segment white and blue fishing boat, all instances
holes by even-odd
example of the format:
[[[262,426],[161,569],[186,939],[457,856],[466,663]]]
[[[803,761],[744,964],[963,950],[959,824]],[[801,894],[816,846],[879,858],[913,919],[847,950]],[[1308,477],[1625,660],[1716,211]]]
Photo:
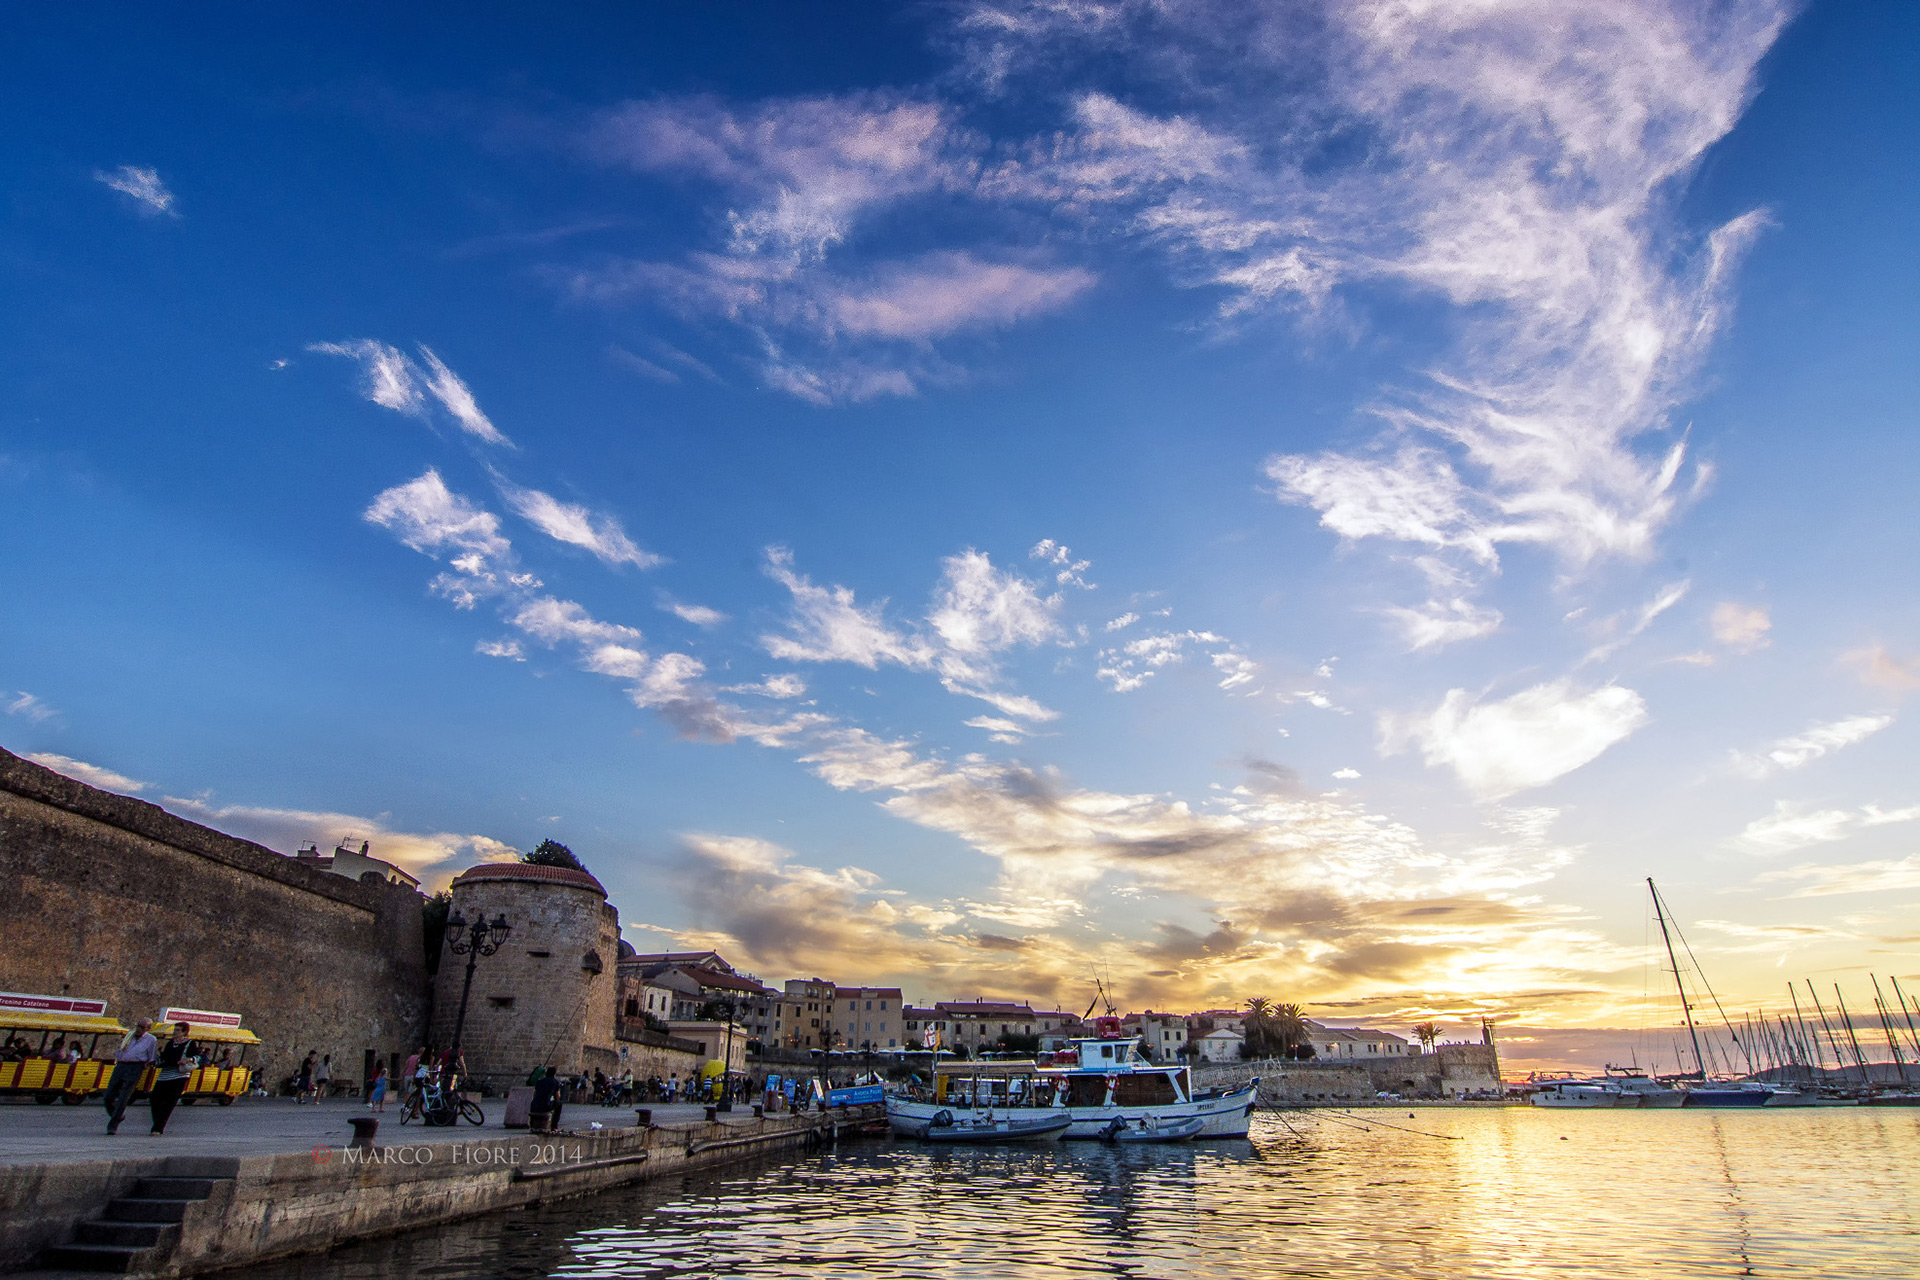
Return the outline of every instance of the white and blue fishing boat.
[[[1188,1065],[1153,1063],[1140,1054],[1138,1040],[1121,1037],[1119,1018],[1095,1019],[1101,1036],[1071,1041],[1072,1047],[1042,1060],[947,1062],[935,1065],[931,1089],[896,1089],[887,1098],[888,1123],[895,1134],[919,1138],[939,1113],[948,1111],[953,1125],[995,1123],[1005,1118],[1066,1117],[1065,1138],[1101,1139],[1116,1119],[1129,1129],[1170,1127],[1195,1119],[1201,1123],[1192,1136],[1204,1139],[1246,1137],[1259,1080],[1231,1089],[1194,1090]]]

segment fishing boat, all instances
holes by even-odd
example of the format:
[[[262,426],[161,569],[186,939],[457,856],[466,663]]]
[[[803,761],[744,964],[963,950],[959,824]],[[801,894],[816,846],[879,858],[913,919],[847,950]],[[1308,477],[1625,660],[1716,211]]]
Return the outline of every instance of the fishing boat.
[[[1156,1122],[1145,1117],[1132,1126],[1117,1118],[1108,1125],[1101,1135],[1104,1140],[1121,1144],[1153,1144],[1186,1142],[1195,1139],[1205,1127],[1205,1122],[1196,1116],[1177,1122]]]
[[[912,1135],[924,1141],[935,1143],[987,1144],[1040,1141],[1059,1141],[1072,1122],[1069,1116],[1013,1116],[955,1117],[951,1110],[941,1109]]]
[[[1094,1019],[1099,1036],[1071,1041],[1071,1047],[1040,1061],[945,1062],[934,1066],[932,1089],[897,1088],[887,1096],[888,1123],[895,1134],[917,1138],[941,1110],[952,1112],[954,1122],[1037,1116],[1069,1120],[1063,1136],[1072,1139],[1099,1139],[1116,1118],[1134,1128],[1143,1120],[1159,1125],[1196,1119],[1202,1122],[1195,1138],[1241,1138],[1247,1135],[1259,1080],[1230,1089],[1194,1090],[1188,1065],[1153,1063],[1143,1057],[1137,1040],[1122,1037],[1120,1019],[1111,1016]]]

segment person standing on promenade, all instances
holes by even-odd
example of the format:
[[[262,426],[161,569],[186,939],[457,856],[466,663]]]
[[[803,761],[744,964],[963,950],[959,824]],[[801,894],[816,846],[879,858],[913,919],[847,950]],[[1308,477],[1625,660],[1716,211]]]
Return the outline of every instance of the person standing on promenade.
[[[529,1128],[535,1132],[550,1132],[557,1131],[563,1104],[561,1097],[563,1083],[554,1066],[548,1066],[542,1078],[536,1083],[530,1107]]]
[[[384,1114],[389,1082],[387,1067],[383,1063],[377,1066],[375,1075],[369,1089],[367,1106],[369,1110]]]
[[[329,1095],[332,1075],[331,1056],[328,1054],[323,1056],[318,1067],[314,1069],[312,1080],[316,1103]]]
[[[115,1134],[144,1070],[158,1057],[158,1043],[150,1033],[151,1019],[138,1019],[135,1030],[126,1037],[116,1052],[115,1063],[104,1098],[108,1115],[107,1134]]]
[[[151,1135],[163,1134],[167,1122],[199,1061],[195,1047],[190,1039],[190,1025],[184,1021],[175,1023],[170,1041],[159,1049],[157,1057],[158,1076],[150,1097],[152,1116]]]
[[[298,1072],[295,1099],[296,1104],[310,1100],[313,1089],[313,1081],[317,1063],[317,1050],[311,1050],[303,1061]]]

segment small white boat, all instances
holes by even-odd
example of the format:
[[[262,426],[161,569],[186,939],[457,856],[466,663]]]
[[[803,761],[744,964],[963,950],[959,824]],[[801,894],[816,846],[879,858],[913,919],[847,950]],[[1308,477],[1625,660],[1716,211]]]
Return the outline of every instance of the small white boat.
[[[1116,1117],[1101,1134],[1103,1140],[1124,1144],[1148,1144],[1185,1142],[1196,1138],[1206,1127],[1205,1121],[1197,1117],[1191,1117],[1184,1120],[1157,1122],[1150,1118],[1142,1118],[1132,1125]]]
[[[951,1111],[943,1109],[930,1118],[914,1135],[926,1142],[979,1144],[1036,1141],[1059,1141],[1072,1123],[1070,1117],[967,1117],[955,1118]]]

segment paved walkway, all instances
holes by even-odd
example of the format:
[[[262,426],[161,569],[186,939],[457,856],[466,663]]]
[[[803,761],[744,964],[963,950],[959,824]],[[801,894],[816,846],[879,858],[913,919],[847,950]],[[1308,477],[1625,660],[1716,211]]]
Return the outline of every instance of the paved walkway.
[[[168,1155],[254,1155],[306,1151],[316,1146],[342,1146],[352,1138],[350,1119],[371,1115],[358,1099],[336,1099],[316,1104],[295,1104],[291,1099],[247,1097],[223,1108],[208,1101],[175,1109],[164,1135],[151,1135],[149,1111],[143,1102],[129,1108],[117,1136],[105,1134],[105,1109],[97,1099],[87,1106],[0,1104],[0,1166]],[[505,1100],[479,1099],[487,1120],[483,1126],[427,1127],[416,1121],[402,1127],[397,1103],[382,1116],[377,1142],[457,1142],[504,1131]],[[635,1124],[634,1108],[566,1104],[561,1121],[567,1131],[587,1131],[595,1121],[611,1129]],[[652,1118],[655,1125],[700,1122],[705,1110],[698,1105],[653,1105]],[[752,1120],[751,1106],[739,1105],[722,1120]]]

